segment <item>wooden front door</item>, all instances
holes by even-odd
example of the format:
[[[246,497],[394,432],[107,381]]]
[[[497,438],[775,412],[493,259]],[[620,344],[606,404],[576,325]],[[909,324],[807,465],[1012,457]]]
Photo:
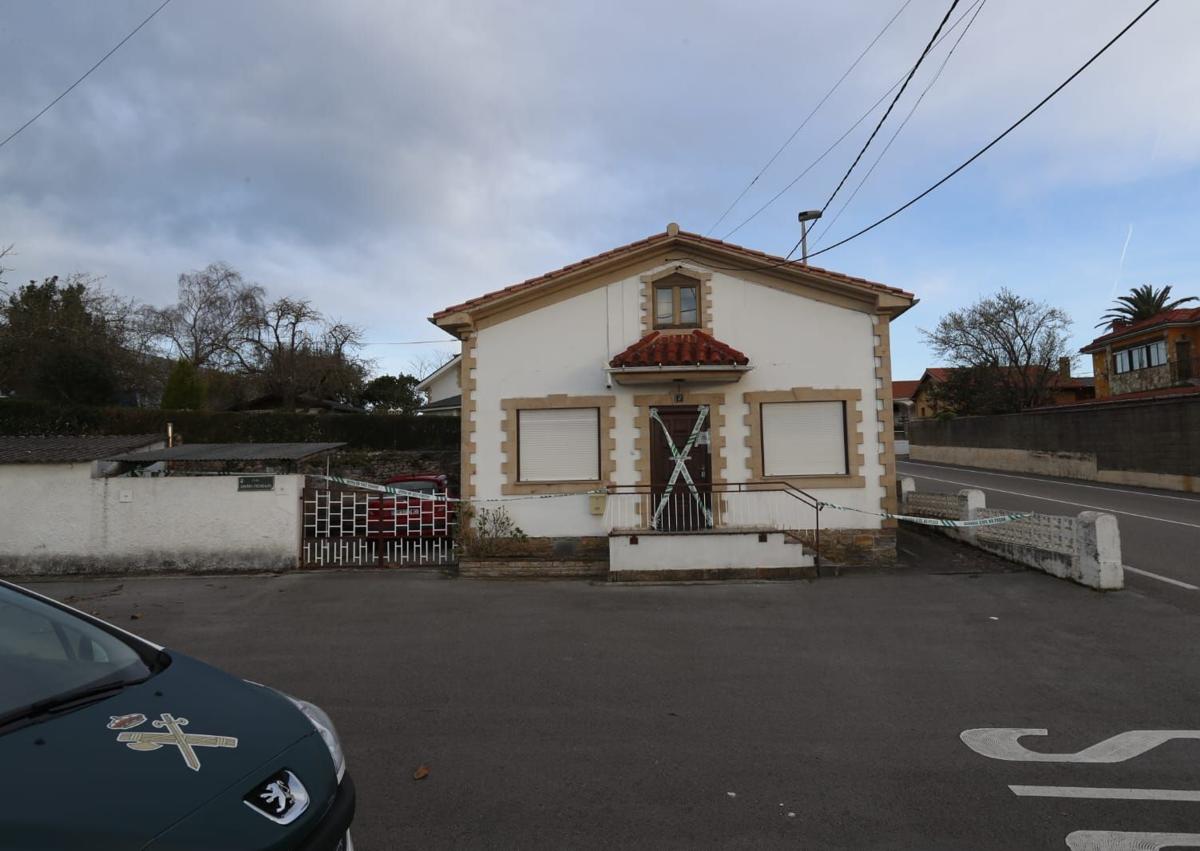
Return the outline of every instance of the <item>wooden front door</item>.
[[[1195,371],[1193,368],[1191,342],[1188,340],[1178,340],[1176,344],[1177,377],[1180,382],[1191,380]]]
[[[650,421],[651,437],[651,527],[663,531],[685,531],[712,527],[712,488],[709,418],[710,412],[707,406],[652,408]]]

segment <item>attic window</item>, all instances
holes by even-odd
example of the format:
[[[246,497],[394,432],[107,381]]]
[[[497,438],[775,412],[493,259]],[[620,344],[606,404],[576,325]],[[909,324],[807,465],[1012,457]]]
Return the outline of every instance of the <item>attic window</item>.
[[[684,275],[676,274],[654,282],[654,329],[691,328],[700,328],[699,314],[700,282]]]

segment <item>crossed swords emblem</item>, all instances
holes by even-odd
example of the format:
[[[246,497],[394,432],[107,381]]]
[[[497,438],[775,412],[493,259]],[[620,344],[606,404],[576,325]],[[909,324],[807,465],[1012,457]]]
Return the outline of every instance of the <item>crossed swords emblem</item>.
[[[239,745],[236,737],[184,733],[182,728],[189,724],[188,718],[177,718],[169,713],[161,713],[160,719],[152,722],[153,726],[166,732],[120,732],[116,741],[124,743],[132,750],[141,751],[153,751],[165,746],[176,746],[187,766],[194,771],[199,771],[201,763],[195,751],[195,747],[212,747],[235,748]],[[118,721],[115,717],[109,728]]]

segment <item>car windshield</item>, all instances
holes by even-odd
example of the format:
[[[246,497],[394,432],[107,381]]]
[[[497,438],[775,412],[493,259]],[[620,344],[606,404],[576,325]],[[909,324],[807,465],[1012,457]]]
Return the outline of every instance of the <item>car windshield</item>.
[[[140,681],[150,676],[153,671],[134,646],[78,617],[11,588],[0,585],[0,721],[27,710],[34,705],[53,702],[57,699],[95,687]]]

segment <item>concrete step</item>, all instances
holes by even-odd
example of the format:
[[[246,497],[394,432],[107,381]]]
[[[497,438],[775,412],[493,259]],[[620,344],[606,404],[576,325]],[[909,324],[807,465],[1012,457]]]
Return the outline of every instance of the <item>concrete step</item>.
[[[609,578],[616,580],[638,578],[684,578],[691,579],[714,578],[791,578],[815,572],[815,560],[805,547],[788,541],[786,532],[774,530],[754,530],[740,531],[717,530],[710,532],[665,533],[628,532],[611,534],[609,540]]]

